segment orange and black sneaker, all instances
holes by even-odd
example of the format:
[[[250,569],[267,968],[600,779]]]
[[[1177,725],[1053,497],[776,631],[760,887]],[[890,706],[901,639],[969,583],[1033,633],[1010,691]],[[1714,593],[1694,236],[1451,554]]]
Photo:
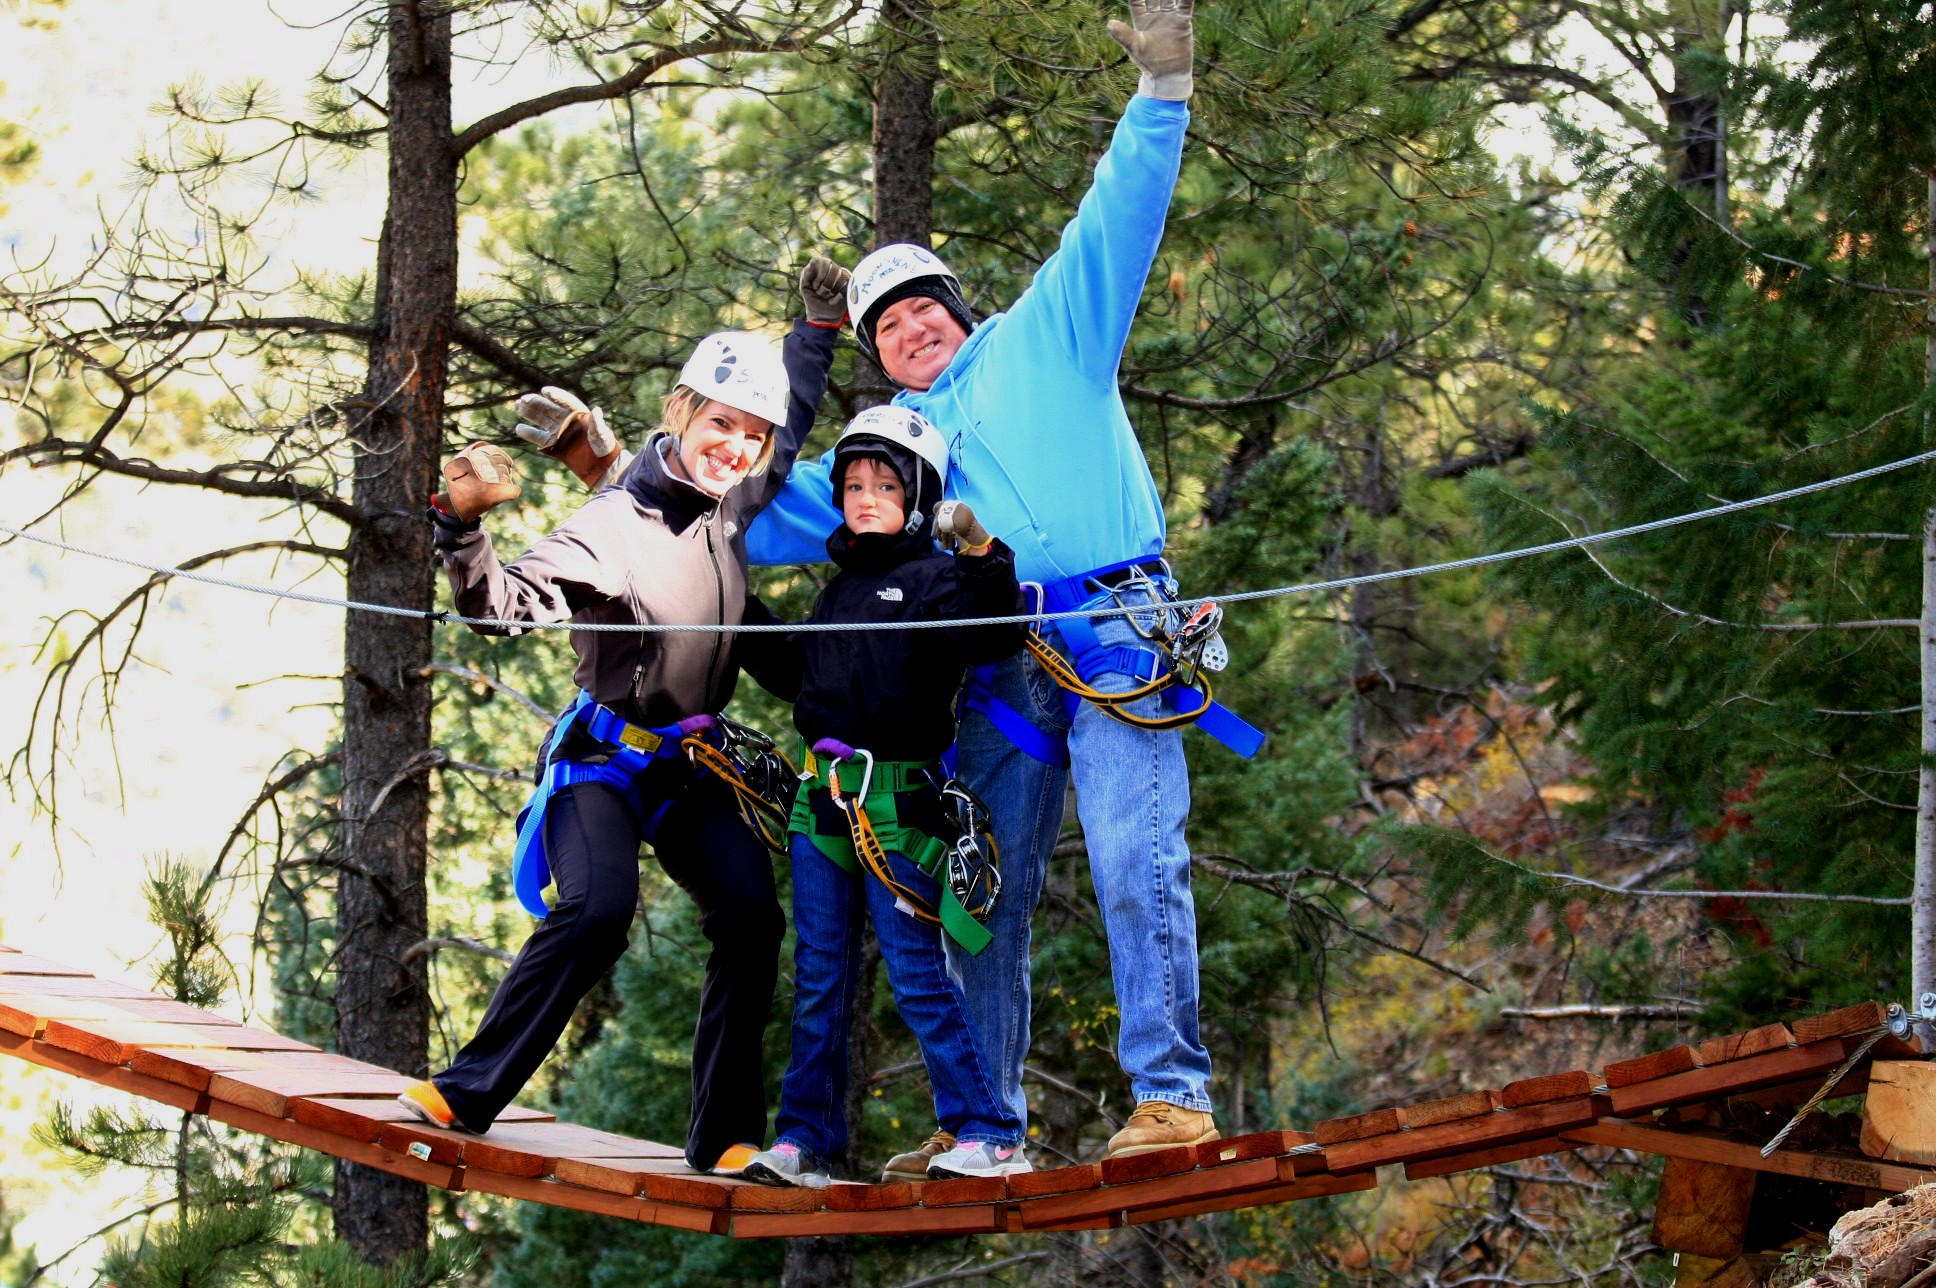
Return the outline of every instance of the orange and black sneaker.
[[[711,1167],[694,1167],[695,1171],[707,1174],[733,1176],[739,1175],[760,1151],[758,1144],[739,1143],[728,1147]]]
[[[441,1092],[431,1080],[423,1080],[414,1083],[397,1096],[397,1102],[416,1117],[429,1125],[464,1132],[472,1131],[458,1119]]]

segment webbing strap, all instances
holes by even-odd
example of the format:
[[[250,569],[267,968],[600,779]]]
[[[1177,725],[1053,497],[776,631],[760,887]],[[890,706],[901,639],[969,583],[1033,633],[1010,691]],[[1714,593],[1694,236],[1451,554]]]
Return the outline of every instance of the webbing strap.
[[[637,789],[636,776],[654,761],[671,757],[679,752],[682,732],[677,725],[651,730],[624,721],[581,690],[571,707],[562,715],[546,743],[544,772],[517,820],[518,832],[513,855],[513,890],[522,908],[541,921],[550,911],[543,894],[553,881],[544,845],[543,826],[550,797],[566,787],[585,782],[602,782],[624,793],[641,819],[642,830],[649,840],[665,812],[665,803],[649,818],[644,818],[644,802]],[[582,723],[594,738],[616,748],[606,764],[589,764],[559,759],[557,753],[570,729]]]
[[[971,669],[963,695],[963,709],[981,712],[1009,742],[1025,754],[1043,763],[1060,768],[1067,768],[1070,762],[1066,735],[1054,734],[1042,730],[1021,713],[994,693],[992,685],[995,666],[987,665]],[[954,772],[952,747],[944,762],[951,776]]]
[[[1103,646],[1091,620],[1071,617],[1053,623],[1072,656],[1074,674],[1090,692],[1078,692],[1046,643],[1031,637],[1030,646],[1051,676],[1068,691],[1091,701],[1112,718],[1131,725],[1158,730],[1191,724],[1245,759],[1253,758],[1262,747],[1266,735],[1211,696],[1207,678],[1199,676],[1200,689],[1177,680],[1170,660],[1152,648],[1129,645]],[[1054,612],[1092,578],[1142,562],[1133,561],[1045,588],[1045,600]],[[1106,695],[1114,701],[1101,701],[1093,689],[1100,676],[1122,674],[1139,682],[1139,687],[1124,694]],[[1173,715],[1151,719],[1132,716],[1119,708],[1146,696],[1160,696]],[[1070,606],[1081,607],[1096,597],[1092,594]]]

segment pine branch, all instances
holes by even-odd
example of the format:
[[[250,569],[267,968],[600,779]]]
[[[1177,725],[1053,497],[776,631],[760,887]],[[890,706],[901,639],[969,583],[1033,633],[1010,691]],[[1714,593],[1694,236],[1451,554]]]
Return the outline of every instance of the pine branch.
[[[451,156],[455,161],[492,136],[566,106],[624,98],[639,90],[656,73],[683,61],[714,55],[733,53],[799,53],[847,23],[862,9],[861,0],[853,0],[835,19],[801,36],[766,39],[751,36],[715,37],[664,49],[650,57],[637,60],[625,74],[603,82],[567,88],[531,98],[487,116],[458,133],[452,141]]]
[[[246,469],[258,472],[273,468],[260,462],[239,462],[198,471],[165,467],[148,460],[120,456],[100,444],[98,433],[94,440],[41,439],[0,454],[0,468],[18,459],[38,468],[63,464],[86,464],[102,472],[173,486],[196,487],[242,497],[279,500],[312,506],[354,528],[360,525],[363,516],[350,504],[327,490],[286,480],[259,480],[233,477],[234,470]]]

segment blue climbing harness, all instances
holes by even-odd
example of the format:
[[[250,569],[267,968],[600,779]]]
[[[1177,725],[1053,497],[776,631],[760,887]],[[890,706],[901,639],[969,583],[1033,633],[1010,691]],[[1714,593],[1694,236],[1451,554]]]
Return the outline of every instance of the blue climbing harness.
[[[1178,639],[1186,632],[1163,624],[1177,612],[1162,601],[1168,596],[1155,577],[1169,578],[1167,567],[1159,560],[1128,560],[1037,588],[1039,612],[1053,613],[1102,608],[1120,602],[1123,589],[1146,589],[1158,599],[1142,614],[1151,620],[1151,629],[1136,628],[1150,643],[1104,646],[1091,618],[1064,618],[1044,625],[1059,634],[1074,666],[1060,659],[1039,632],[1030,639],[1031,650],[1063,690],[1064,706],[1071,720],[1086,695],[1104,675],[1125,675],[1160,698],[1172,715],[1149,720],[1134,718],[1098,701],[1106,715],[1140,727],[1158,729],[1193,724],[1243,758],[1253,758],[1265,740],[1264,733],[1209,696],[1207,682],[1199,689],[1198,660],[1190,661],[1190,679],[1179,673]],[[1043,731],[993,692],[993,665],[972,669],[963,693],[963,709],[980,711],[1017,749],[1044,763],[1063,768],[1070,764],[1066,735]],[[1193,644],[1197,660],[1214,636],[1214,624]]]
[[[604,783],[622,793],[640,822],[643,836],[650,840],[671,803],[669,796],[649,812],[638,780],[643,771],[656,762],[681,757],[685,738],[713,725],[711,716],[689,717],[673,725],[649,729],[626,721],[582,691],[557,723],[546,744],[541,777],[531,797],[518,816],[518,831],[513,860],[513,888],[519,903],[533,916],[542,920],[551,911],[543,896],[552,879],[542,835],[548,800],[563,788],[586,782]],[[614,749],[603,764],[560,759],[558,752],[568,732],[580,725],[594,739]]]

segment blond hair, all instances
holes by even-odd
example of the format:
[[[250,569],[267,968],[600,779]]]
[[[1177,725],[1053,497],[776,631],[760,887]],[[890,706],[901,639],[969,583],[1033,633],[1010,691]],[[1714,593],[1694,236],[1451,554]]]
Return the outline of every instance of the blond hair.
[[[693,418],[708,402],[715,401],[688,385],[680,384],[666,397],[659,428],[678,444]],[[777,446],[779,426],[771,424],[758,456],[747,477],[761,476],[769,467]]]

